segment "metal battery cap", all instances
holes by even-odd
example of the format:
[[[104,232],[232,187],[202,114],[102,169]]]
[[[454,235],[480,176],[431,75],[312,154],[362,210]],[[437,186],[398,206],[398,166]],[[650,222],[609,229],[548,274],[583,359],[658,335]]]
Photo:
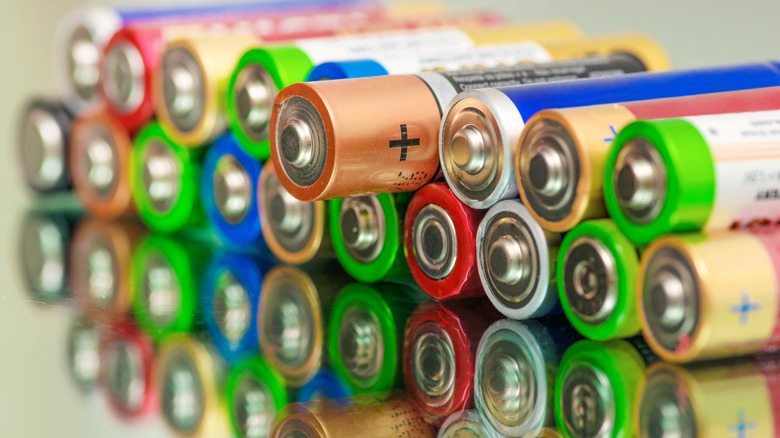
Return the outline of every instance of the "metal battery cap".
[[[456,265],[458,248],[457,233],[451,217],[448,212],[438,205],[432,203],[424,206],[417,212],[412,225],[412,246],[416,263],[425,275],[433,279],[438,280],[448,277]]]
[[[180,46],[173,46],[165,51],[160,62],[158,75],[162,92],[165,113],[173,128],[179,132],[189,132],[195,129],[204,117],[205,97],[205,84],[204,75],[200,64],[188,48]]]
[[[77,95],[84,101],[91,101],[94,97],[100,74],[100,68],[99,64],[101,55],[101,47],[95,40],[92,33],[84,26],[78,26],[73,32],[66,47],[67,53],[67,63],[70,82]]]
[[[265,383],[257,379],[248,372],[243,372],[239,378],[233,397],[233,417],[242,437],[251,438],[264,438],[269,436],[274,424],[275,411],[280,407],[275,406],[274,399]]]
[[[65,141],[66,133],[62,132],[62,128],[53,115],[40,106],[32,106],[26,114],[23,121],[22,140],[22,156],[26,174],[35,188],[46,189],[55,185],[62,179],[66,170],[66,161]]]
[[[272,168],[267,167],[262,171],[260,189],[261,214],[264,221],[263,228],[270,229],[273,239],[282,247],[283,251],[290,253],[299,253],[316,244],[315,240],[317,222],[316,213],[317,203],[297,200],[282,186],[276,174]]]
[[[217,161],[212,180],[212,188],[214,196],[214,201],[221,216],[229,223],[235,225],[241,223],[245,218],[251,205],[252,189],[252,183],[247,171],[235,156],[227,154],[220,157]]]
[[[564,290],[568,304],[573,313],[586,324],[594,326],[602,323],[610,317],[615,308],[618,297],[617,271],[616,260],[608,248],[598,239],[592,236],[581,236],[573,241],[566,253],[563,266]]]
[[[164,214],[170,211],[175,204],[181,191],[181,184],[182,168],[178,158],[173,150],[169,146],[158,140],[151,140],[143,156],[142,171],[142,182],[145,193],[152,207],[159,214]]]
[[[611,436],[614,431],[616,413],[611,388],[611,383],[601,370],[582,363],[570,368],[564,378],[559,392],[560,396],[561,410],[568,431],[578,438],[603,438]]]
[[[612,183],[617,202],[622,213],[631,223],[638,225],[647,224],[657,218],[663,207],[666,198],[667,182],[667,175],[666,166],[656,147],[647,139],[643,137],[635,137],[625,142],[618,154],[612,172]]]
[[[181,293],[178,277],[167,258],[159,250],[153,250],[148,255],[143,265],[142,282],[142,291],[146,312],[153,323],[159,327],[166,327],[172,324],[179,312],[180,307]]]
[[[232,98],[236,109],[237,117],[241,130],[253,142],[259,143],[268,139],[271,113],[274,99],[278,91],[277,87],[267,69],[257,62],[246,63],[238,74],[234,85]]]
[[[688,395],[688,390],[680,375],[667,365],[652,367],[647,373],[647,379],[637,404],[637,429],[641,436],[652,438],[681,437],[692,437],[697,436],[697,421],[693,402]]]
[[[140,408],[143,402],[146,389],[146,373],[143,366],[142,353],[138,347],[128,342],[119,340],[110,343],[105,358],[105,367],[108,383],[108,388],[114,400],[118,402],[123,409],[130,411],[134,411]]]
[[[104,309],[109,308],[116,298],[119,285],[117,279],[116,263],[113,252],[108,244],[101,239],[95,239],[91,243],[86,254],[86,278],[87,292],[92,302],[100,308]]]
[[[105,197],[111,194],[115,189],[119,172],[117,158],[116,144],[113,138],[105,128],[99,125],[91,124],[84,136],[81,140],[85,142],[85,146],[81,147],[86,173],[86,181],[96,195],[100,197]]]
[[[46,298],[56,298],[66,286],[65,264],[66,260],[66,250],[63,244],[66,240],[62,230],[51,220],[43,216],[33,216],[24,221],[22,231],[22,262],[26,281],[35,292]]]
[[[338,343],[338,349],[341,353],[342,359],[347,372],[359,380],[371,380],[380,372],[383,362],[384,340],[381,328],[376,314],[353,304],[345,310],[340,322],[337,335]]]
[[[381,203],[376,195],[370,195],[361,197],[345,198],[341,204],[339,212],[339,227],[347,252],[351,258],[362,264],[368,264],[376,260],[382,250],[385,239],[386,229],[385,223],[386,219]]]
[[[124,114],[135,111],[143,101],[146,91],[145,77],[147,73],[143,58],[137,47],[129,42],[122,41],[110,48],[103,61],[102,82],[103,91],[111,105]]]
[[[161,371],[161,408],[164,418],[175,430],[185,433],[192,433],[197,430],[205,414],[205,400],[203,384],[195,361],[183,348],[171,347],[172,349],[164,367]]]
[[[98,330],[91,322],[82,319],[78,319],[73,322],[69,328],[67,338],[67,350],[69,370],[80,389],[84,391],[89,391],[94,387],[100,373],[100,359],[99,348],[100,342]]]
[[[231,342],[237,342],[241,340],[248,331],[251,319],[251,305],[249,296],[247,291],[243,284],[230,272],[226,270],[218,277],[215,289],[212,303],[214,316],[218,327],[223,336]]]
[[[455,385],[455,378],[456,370],[454,346],[448,333],[437,323],[430,320],[418,326],[411,338],[413,345],[410,353],[412,373],[416,387],[416,391],[421,397],[426,406],[433,407],[443,406],[451,400]]]
[[[315,183],[324,171],[327,154],[327,141],[324,124],[322,118],[313,104],[303,97],[294,96],[287,99],[282,103],[277,126],[277,141],[272,146],[276,147],[282,166],[282,170],[297,186],[308,187]]]

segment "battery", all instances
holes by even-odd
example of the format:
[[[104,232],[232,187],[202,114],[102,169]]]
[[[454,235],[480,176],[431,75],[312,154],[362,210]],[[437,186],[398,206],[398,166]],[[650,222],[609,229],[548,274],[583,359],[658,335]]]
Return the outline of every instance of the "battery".
[[[635,56],[619,53],[603,57],[592,57],[582,60],[562,61],[546,64],[523,64],[482,69],[471,69],[446,72],[427,72],[414,75],[395,75],[293,84],[281,90],[274,101],[270,131],[271,155],[283,186],[296,198],[304,200],[328,199],[373,193],[414,191],[432,180],[436,175],[439,165],[438,141],[443,109],[457,93],[467,89],[495,84],[518,84],[645,71],[646,67]]]
[[[478,271],[485,293],[496,308],[505,316],[516,319],[526,319],[559,312],[558,286],[556,280],[556,264],[561,238],[560,234],[548,232],[542,229],[519,200],[504,200],[489,209],[477,229],[476,248]]]
[[[584,220],[607,216],[603,195],[603,181],[604,165],[609,147],[618,132],[628,123],[639,120],[723,113],[772,110],[780,108],[780,87],[761,88],[661,99],[571,108],[542,110],[527,121],[521,137],[515,164],[515,173],[521,197],[534,217],[548,230],[561,232],[568,231]],[[542,174],[532,168],[533,161],[551,164],[549,170],[541,166]]]
[[[333,401],[328,403],[292,404],[285,411],[290,412],[275,427],[272,436],[276,438],[288,438],[292,437],[307,438],[365,437],[380,438],[412,437],[419,438],[434,438],[435,432],[434,427],[426,423],[412,402],[405,395],[392,393],[390,397],[386,394],[376,394],[353,397],[345,407],[343,402]]]
[[[257,317],[263,273],[269,269],[264,262],[242,255],[228,252],[224,252],[214,256],[205,271],[202,284],[202,292],[198,298],[201,314],[212,342],[217,350],[228,363],[235,364],[243,358],[259,352]]]
[[[483,334],[477,350],[474,382],[475,392],[474,396],[477,409],[500,434],[510,437],[518,437],[554,425],[553,407],[555,375],[563,352],[577,339],[576,334],[564,319],[541,319],[522,322],[510,319],[503,319],[492,324]]]
[[[334,251],[343,268],[354,278],[361,282],[372,283],[383,281],[389,281],[406,284],[414,284],[404,253],[403,232],[404,215],[412,195],[407,193],[386,194],[360,196],[332,200],[328,202],[330,232]]]
[[[298,265],[334,258],[333,247],[328,225],[327,204],[323,201],[300,201],[288,193],[281,184],[272,163],[269,159],[264,165],[260,177],[257,198],[261,228],[265,242],[271,253],[284,263]]]
[[[200,189],[201,203],[211,227],[226,245],[236,248],[259,248],[264,247],[257,197],[258,181],[261,177],[262,165],[258,160],[248,154],[240,147],[233,134],[227,132],[209,147],[204,158],[200,181]]]
[[[234,436],[240,438],[260,438],[270,436],[274,423],[275,413],[288,404],[288,398],[284,379],[278,371],[270,365],[260,356],[252,356],[241,361],[231,369],[226,386],[225,397]]]
[[[660,362],[653,365],[646,371],[644,386],[636,404],[634,437],[668,436],[690,437],[695,436],[744,436],[767,437],[775,436],[778,430],[777,413],[780,409],[780,373],[780,365],[776,359],[766,358],[761,360],[744,360],[724,363],[719,362],[698,366],[683,367]]]
[[[206,218],[200,200],[200,190],[202,151],[180,147],[164,134],[158,123],[152,122],[139,132],[134,141],[131,156],[130,182],[133,198],[139,217],[153,231],[161,233],[171,232],[185,228],[196,228],[206,224]]]
[[[427,294],[436,300],[484,296],[484,290],[480,282],[477,264],[477,229],[485,211],[471,209],[459,201],[444,183],[432,183],[424,186],[414,194],[407,207],[404,222],[404,242],[406,261],[417,284]]]
[[[230,433],[227,415],[222,394],[224,388],[225,366],[217,355],[205,344],[196,338],[181,334],[174,334],[164,340],[160,346],[155,362],[156,385],[159,391],[162,418],[170,430],[182,436],[226,436]]]
[[[410,314],[424,300],[424,296],[416,290],[399,285],[385,283],[372,285],[352,283],[341,290],[335,300],[330,317],[327,345],[331,368],[344,379],[355,394],[364,394],[386,391],[403,386],[402,357],[402,348],[404,340],[404,327]]]
[[[247,150],[262,160],[269,157],[268,141],[270,117],[274,98],[279,90],[294,83],[304,81],[314,66],[329,61],[340,61],[380,56],[391,60],[420,54],[447,53],[454,50],[476,50],[474,40],[487,40],[495,43],[517,41],[517,38],[532,38],[535,32],[555,34],[563,38],[574,38],[580,35],[579,29],[568,23],[549,23],[550,30],[540,26],[503,26],[492,28],[471,28],[461,29],[447,27],[390,32],[301,40],[293,44],[255,48],[244,53],[231,77],[228,89],[228,119],[231,127]],[[545,61],[550,59],[544,49],[529,42],[511,54],[524,60],[535,61]],[[423,70],[410,70],[403,73],[417,72]]]
[[[624,234],[637,244],[644,244],[665,233],[703,230],[708,231],[745,228],[757,225],[773,225],[780,220],[778,177],[780,134],[777,129],[780,124],[780,110],[632,122],[620,131],[607,156],[604,177],[605,199],[608,211]]]
[[[712,234],[693,233],[667,236],[658,239],[649,246],[642,258],[637,286],[637,296],[643,333],[650,347],[667,362],[680,362],[744,355],[764,351],[776,351],[780,345],[780,325],[778,319],[780,256],[780,233],[761,231],[761,232],[732,231]]]
[[[22,172],[26,183],[34,192],[44,194],[65,191],[70,188],[70,172],[67,159],[69,147],[71,126],[73,122],[73,114],[59,101],[36,98],[29,101],[25,106],[22,112],[19,126],[18,139],[19,154]]]
[[[564,236],[557,258],[557,280],[560,299],[565,314],[574,327],[585,337],[601,341],[617,338],[625,338],[637,335],[641,331],[635,293],[639,266],[638,248],[618,230],[617,226],[610,219],[598,219],[581,223]]]
[[[440,150],[443,170],[450,186],[460,199],[473,207],[485,209],[502,199],[518,197],[518,189],[514,168],[524,169],[533,166],[530,162],[517,162],[519,141],[524,127],[524,121],[543,109],[577,107],[618,102],[645,100],[742,89],[775,86],[780,82],[780,70],[775,62],[768,62],[665,72],[656,72],[607,78],[591,76],[590,80],[519,86],[488,88],[463,92],[453,99],[444,113]],[[535,181],[541,191],[555,195],[562,180],[559,154],[534,155]]]
[[[109,404],[118,415],[126,419],[133,419],[156,413],[158,406],[158,398],[157,389],[154,385],[154,346],[151,339],[140,332],[131,319],[116,321],[105,329],[105,335],[101,341],[100,354],[101,371],[100,380],[101,386],[106,392]]]
[[[70,377],[78,390],[84,395],[93,393],[97,385],[101,371],[100,356],[100,332],[95,324],[80,314],[76,313],[68,327],[65,341],[67,369]]]
[[[326,341],[326,330],[333,301],[341,287],[350,280],[336,264],[328,263],[309,267],[307,271],[283,265],[278,265],[267,272],[262,282],[258,315],[258,330],[261,350],[266,360],[281,372],[290,388],[298,388],[314,376],[323,364],[327,364]]]
[[[88,318],[100,323],[109,323],[126,316],[130,308],[130,272],[133,253],[144,232],[140,225],[132,222],[105,222],[93,219],[87,219],[78,224],[73,234],[69,251],[69,266],[68,277],[73,293],[73,298],[77,309]]]
[[[307,382],[299,389],[296,399],[297,403],[304,403],[313,401],[334,400],[346,399],[354,394],[343,378],[328,368],[322,368]]]
[[[476,351],[480,337],[489,325],[502,317],[488,300],[484,298],[442,303],[432,301],[424,302],[415,309],[406,324],[403,348],[403,365],[405,386],[411,398],[423,412],[428,422],[439,427],[447,417],[455,412],[473,408],[473,389]]]
[[[477,437],[486,438],[500,438],[501,436],[491,425],[487,423],[483,416],[475,409],[457,411],[448,416],[438,431],[437,438]]]
[[[141,329],[148,334],[157,342],[174,333],[185,333],[193,331],[197,319],[198,303],[201,292],[200,278],[207,266],[211,249],[195,240],[181,236],[169,236],[150,234],[141,241],[132,256],[130,288],[132,296],[132,308],[134,317]]]
[[[135,209],[130,188],[129,178],[132,141],[129,134],[115,119],[103,110],[77,118],[72,125],[68,162],[74,191],[84,207],[92,216],[107,219],[112,219],[123,216],[134,216]]]
[[[588,340],[578,341],[568,348],[562,358],[557,372],[555,399],[555,416],[558,429],[565,438],[634,436],[634,406],[639,394],[640,384],[647,366],[657,360],[641,338],[634,338],[630,340],[612,340],[604,342],[596,342]]]

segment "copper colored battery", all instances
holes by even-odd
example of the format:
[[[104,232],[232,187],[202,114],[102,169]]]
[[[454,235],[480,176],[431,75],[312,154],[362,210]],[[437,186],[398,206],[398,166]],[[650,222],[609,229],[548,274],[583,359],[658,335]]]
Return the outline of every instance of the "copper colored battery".
[[[435,437],[434,427],[424,421],[421,413],[407,396],[394,396],[388,400],[382,395],[358,396],[360,397],[341,401],[325,401],[308,405],[298,404],[289,405],[285,413],[291,413],[277,424],[272,435],[275,438],[338,438],[343,437],[360,438],[393,438],[402,437],[431,438]],[[344,408],[345,401],[350,405]]]
[[[93,216],[104,219],[111,219],[135,214],[135,206],[133,202],[129,182],[129,162],[132,143],[130,136],[124,127],[105,111],[101,111],[76,119],[73,125],[70,139],[69,162],[72,184],[79,199],[86,210]]]
[[[107,222],[89,219],[78,224],[72,238],[69,257],[70,261],[69,276],[76,306],[86,317],[95,322],[108,323],[125,316],[129,311],[131,300],[129,285],[130,268],[133,252],[144,231],[139,224],[127,222]]]

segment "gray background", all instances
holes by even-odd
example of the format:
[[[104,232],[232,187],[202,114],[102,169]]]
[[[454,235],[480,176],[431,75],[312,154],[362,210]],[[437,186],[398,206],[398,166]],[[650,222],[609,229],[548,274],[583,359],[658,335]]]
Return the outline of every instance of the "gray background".
[[[0,0],[0,150],[0,198],[4,206],[0,214],[0,436],[42,437],[47,436],[82,437],[133,436],[141,432],[146,436],[167,436],[158,419],[153,418],[141,423],[123,424],[110,413],[98,394],[85,398],[79,395],[68,379],[64,366],[64,332],[72,312],[67,308],[42,308],[28,303],[17,274],[16,237],[24,207],[34,200],[21,183],[16,154],[17,111],[27,96],[55,93],[52,68],[52,44],[56,22],[71,8],[93,2],[77,0]],[[484,1],[481,7],[501,11],[509,19],[517,21],[557,18],[570,19],[589,34],[628,31],[644,32],[656,38],[667,49],[674,66],[681,68],[780,58],[779,40],[780,2],[776,0],[750,1],[657,0],[652,2],[593,0]],[[106,3],[129,6],[160,5],[160,1],[143,0],[132,2],[128,0]],[[456,9],[475,8],[479,3],[462,0],[450,0],[447,4]],[[166,0],[165,3],[192,4],[197,0]]]

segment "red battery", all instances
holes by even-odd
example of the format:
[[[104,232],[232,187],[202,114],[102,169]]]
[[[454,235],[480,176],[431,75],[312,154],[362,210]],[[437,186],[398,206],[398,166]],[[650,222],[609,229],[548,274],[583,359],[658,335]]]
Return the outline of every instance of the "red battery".
[[[425,414],[427,421],[438,426],[453,412],[474,408],[473,392],[475,359],[478,345],[482,334],[488,326],[503,316],[485,299],[441,303],[432,301],[426,302],[417,307],[407,322],[404,339],[403,354],[404,379],[409,395]]]
[[[473,209],[462,203],[451,191],[445,183],[431,183],[417,191],[408,205],[404,222],[404,243],[407,262],[415,280],[425,293],[437,300],[484,296],[484,290],[479,279],[476,246],[477,227],[487,211]]]

